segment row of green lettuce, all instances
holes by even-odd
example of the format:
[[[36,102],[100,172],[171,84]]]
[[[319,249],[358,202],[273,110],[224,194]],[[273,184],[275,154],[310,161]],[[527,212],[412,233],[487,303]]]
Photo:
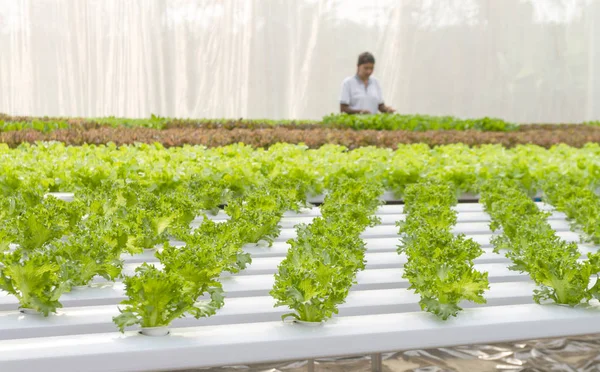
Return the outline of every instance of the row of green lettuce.
[[[430,130],[470,130],[504,132],[517,130],[519,126],[501,119],[488,117],[473,119],[462,119],[451,116],[407,115],[396,114],[350,115],[343,113],[326,115],[321,121],[307,120],[236,119],[181,119],[161,117],[154,115],[146,119],[108,117],[100,118],[60,118],[38,117],[12,117],[0,115],[0,132],[30,129],[46,133],[61,129],[85,129],[102,127],[145,128],[157,129],[180,128],[264,128],[280,126],[303,128],[321,127],[330,128],[349,128],[354,129],[423,131]]]
[[[327,195],[321,209],[321,216],[314,219],[309,225],[301,224],[297,226],[297,237],[288,241],[290,246],[286,257],[281,263],[275,276],[275,283],[271,294],[277,301],[275,306],[286,306],[293,311],[282,316],[284,320],[289,317],[302,322],[321,322],[338,313],[338,305],[344,303],[350,289],[356,283],[356,274],[365,268],[365,256],[366,246],[360,235],[366,227],[373,226],[381,221],[374,215],[381,202],[380,196],[384,190],[380,186],[364,179],[343,179],[332,187],[331,193]]]
[[[458,202],[452,183],[426,180],[407,186],[404,196],[405,205],[404,210],[406,219],[397,223],[400,228],[401,243],[397,253],[404,253],[407,257],[403,275],[411,284],[409,288],[421,296],[420,303],[422,309],[432,313],[444,320],[456,315],[461,309],[460,304],[464,301],[472,301],[480,304],[486,302],[483,296],[484,291],[489,289],[488,274],[476,271],[472,262],[484,252],[477,243],[461,234],[456,235],[451,231],[457,221],[457,213],[452,207]]]
[[[16,148],[0,145],[0,196],[24,188],[40,194],[51,192],[74,192],[98,188],[105,182],[118,180],[129,183],[137,183],[153,190],[209,188],[204,192],[209,192],[213,183],[221,185],[234,195],[249,186],[263,184],[278,177],[300,180],[306,185],[308,194],[320,194],[341,177],[364,177],[381,184],[387,190],[402,193],[406,184],[415,182],[420,178],[436,178],[450,181],[457,186],[458,192],[476,192],[474,185],[477,178],[512,178],[520,180],[530,191],[534,191],[536,178],[543,179],[552,174],[575,180],[579,183],[593,188],[600,184],[600,144],[590,144],[580,149],[561,145],[548,149],[530,145],[507,149],[497,144],[471,148],[460,144],[431,148],[421,144],[400,146],[397,150],[384,148],[366,147],[350,150],[342,146],[328,145],[314,150],[301,145],[279,144],[266,149],[257,149],[241,144],[215,148],[192,146],[165,148],[160,145],[143,144],[126,146],[103,145],[67,146],[61,143],[40,143],[36,145],[24,144]],[[222,200],[207,196],[215,205],[222,204]]]
[[[489,181],[482,186],[482,201],[486,212],[492,217],[491,230],[501,230],[499,235],[493,237],[491,241],[497,253],[503,251],[513,264],[509,269],[527,273],[538,286],[534,293],[534,301],[539,302],[550,302],[574,306],[593,299],[600,299],[600,283],[597,279],[600,272],[600,252],[588,253],[586,260],[581,260],[581,255],[575,242],[567,242],[559,237],[546,220],[552,213],[541,211],[518,183],[501,180]],[[587,218],[594,219],[594,215],[588,215]],[[599,204],[597,195],[594,203]]]

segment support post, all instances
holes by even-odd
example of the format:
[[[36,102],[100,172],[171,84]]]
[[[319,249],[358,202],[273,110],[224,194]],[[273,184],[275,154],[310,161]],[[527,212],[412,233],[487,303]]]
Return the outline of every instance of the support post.
[[[382,370],[382,354],[380,353],[376,353],[371,355],[371,371],[374,372],[381,372]]]

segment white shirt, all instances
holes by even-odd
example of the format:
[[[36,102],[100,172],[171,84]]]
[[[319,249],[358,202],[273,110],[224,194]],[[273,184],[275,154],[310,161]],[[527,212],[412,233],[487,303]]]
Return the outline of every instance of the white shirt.
[[[379,105],[384,103],[381,88],[377,79],[370,77],[366,86],[362,80],[357,75],[344,79],[341,90],[340,103],[348,105],[352,110],[367,110],[373,114],[377,113]]]

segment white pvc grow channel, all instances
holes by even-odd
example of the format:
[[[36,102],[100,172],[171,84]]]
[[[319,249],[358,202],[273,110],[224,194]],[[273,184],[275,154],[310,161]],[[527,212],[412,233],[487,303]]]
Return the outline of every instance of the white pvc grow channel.
[[[73,201],[74,197],[74,193],[64,192],[52,192],[45,195],[51,195],[59,199],[67,201]],[[460,201],[468,202],[479,201],[479,195],[470,193],[462,193],[459,198]],[[381,199],[387,202],[392,202],[402,200],[394,197],[394,192],[390,191],[386,191],[382,194]],[[320,194],[307,197],[307,202],[312,203],[323,203],[325,198],[326,194]],[[536,198],[542,197],[542,193],[537,193]]]
[[[61,297],[64,308],[48,318],[20,314],[15,297],[0,295],[0,371],[134,371],[182,369],[359,354],[375,354],[387,351],[571,335],[600,332],[600,305],[576,309],[553,305],[535,305],[532,300],[533,285],[527,276],[507,269],[509,262],[503,255],[494,253],[488,241],[493,235],[486,226],[489,220],[479,204],[460,204],[455,208],[460,212],[455,231],[465,233],[483,246],[485,253],[476,260],[476,268],[489,272],[490,290],[486,293],[487,305],[464,304],[466,308],[457,318],[444,322],[420,310],[417,296],[407,289],[409,283],[402,278],[402,268],[407,258],[395,252],[398,240],[392,218],[402,219],[402,206],[382,206],[380,217],[388,216],[390,223],[370,229],[363,234],[367,244],[367,269],[358,275],[358,284],[352,289],[346,303],[340,306],[339,316],[316,328],[283,323],[278,319],[289,309],[273,307],[274,301],[268,294],[273,284],[277,264],[286,256],[287,244],[281,239],[271,247],[263,245],[246,245],[245,250],[253,256],[253,264],[239,274],[221,278],[227,297],[225,306],[215,316],[203,319],[183,318],[172,323],[170,335],[163,337],[143,337],[133,328],[124,335],[117,332],[111,318],[118,313],[116,304],[124,298],[123,283],[101,283],[66,294]],[[578,235],[568,231],[568,225],[561,214],[554,214],[550,223],[565,240],[578,241]],[[128,273],[143,261],[159,264],[153,256],[147,252],[137,256],[124,256]],[[291,224],[318,214],[318,209],[301,214],[286,213],[282,224]],[[580,244],[581,254],[594,251],[599,247]],[[294,236],[294,231],[288,228],[281,231],[286,238]]]

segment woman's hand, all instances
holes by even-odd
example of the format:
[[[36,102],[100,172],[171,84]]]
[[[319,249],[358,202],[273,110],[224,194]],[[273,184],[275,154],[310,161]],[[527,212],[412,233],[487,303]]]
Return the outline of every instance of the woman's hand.
[[[368,110],[359,110],[361,109],[355,110],[350,108],[349,105],[345,104],[340,104],[340,112],[350,114],[370,114],[372,113]]]
[[[396,111],[391,107],[387,106],[382,103],[382,104],[379,105],[379,111],[383,113],[393,113]]]

